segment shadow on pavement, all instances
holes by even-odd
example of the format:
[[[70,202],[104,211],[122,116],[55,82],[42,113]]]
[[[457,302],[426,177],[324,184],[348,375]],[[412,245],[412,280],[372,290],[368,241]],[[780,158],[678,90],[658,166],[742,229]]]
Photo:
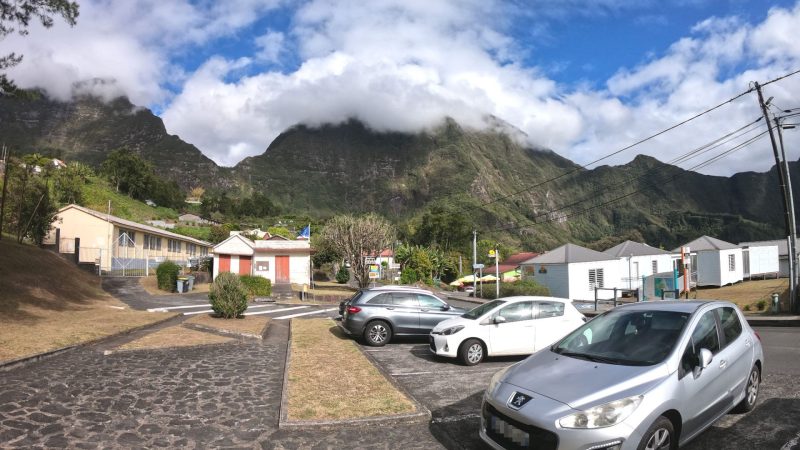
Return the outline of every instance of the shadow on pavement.
[[[458,449],[483,449],[487,448],[480,439],[479,434],[481,400],[484,392],[478,392],[450,405],[431,411],[432,419],[429,428],[431,433],[445,448],[453,450]]]

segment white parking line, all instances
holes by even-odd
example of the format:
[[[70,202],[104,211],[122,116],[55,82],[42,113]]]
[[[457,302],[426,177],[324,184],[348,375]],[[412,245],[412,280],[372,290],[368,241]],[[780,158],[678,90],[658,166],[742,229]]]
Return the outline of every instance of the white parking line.
[[[183,315],[192,315],[206,313],[210,313],[214,311],[212,310],[208,309],[210,310],[206,310],[187,312],[183,313]]]
[[[286,311],[301,309],[307,308],[310,306],[296,306],[298,307],[293,307],[271,310],[254,312],[250,313],[246,313],[242,315],[246,316],[251,315],[268,314]]]
[[[183,306],[167,307],[151,308],[146,310],[149,312],[166,312],[170,310],[183,309],[187,309],[201,307],[207,307],[211,305],[207,304],[200,304],[198,305],[189,305]]]
[[[303,313],[296,314],[285,316],[275,318],[276,320],[289,319],[291,318],[303,316],[316,314],[328,312],[332,311],[336,311],[339,309],[337,308],[329,308],[331,309],[327,309],[314,311]]]

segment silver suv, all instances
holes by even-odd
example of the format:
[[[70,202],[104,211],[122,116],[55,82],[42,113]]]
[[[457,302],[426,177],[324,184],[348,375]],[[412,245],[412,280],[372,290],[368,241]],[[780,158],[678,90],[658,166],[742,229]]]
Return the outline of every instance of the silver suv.
[[[451,306],[427,290],[409,287],[395,286],[380,287],[360,290],[347,301],[340,303],[339,311],[342,316],[340,327],[348,334],[355,337],[362,337],[367,344],[373,346],[383,346],[395,336],[428,335],[435,325],[443,320],[463,314],[466,310]]]

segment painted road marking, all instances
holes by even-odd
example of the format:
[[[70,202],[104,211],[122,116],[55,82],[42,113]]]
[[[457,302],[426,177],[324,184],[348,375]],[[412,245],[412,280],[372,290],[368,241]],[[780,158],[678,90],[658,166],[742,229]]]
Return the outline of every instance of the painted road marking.
[[[287,319],[303,316],[322,313],[334,311],[338,311],[338,308],[329,308],[331,309],[327,309],[314,311],[303,313],[296,314],[285,316],[275,318],[276,320]]]
[[[271,310],[254,312],[250,313],[246,313],[242,315],[246,316],[251,315],[268,314],[286,311],[301,309],[307,308],[310,306],[296,306],[298,307],[293,307]]]
[[[166,307],[152,308],[146,310],[149,312],[166,312],[170,310],[181,309],[188,309],[190,308],[207,307],[211,305],[206,303],[206,304],[192,305],[180,306],[170,307]]]

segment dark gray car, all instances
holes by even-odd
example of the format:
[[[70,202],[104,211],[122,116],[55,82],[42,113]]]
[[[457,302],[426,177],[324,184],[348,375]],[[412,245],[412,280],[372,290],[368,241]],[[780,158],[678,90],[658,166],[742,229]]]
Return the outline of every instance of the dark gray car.
[[[340,304],[340,313],[342,317],[340,325],[347,334],[356,337],[363,337],[367,344],[373,346],[383,346],[394,336],[410,336],[417,335],[426,336],[440,321],[466,313],[464,309],[451,306],[427,290],[407,287],[387,286],[361,290],[347,301]]]

